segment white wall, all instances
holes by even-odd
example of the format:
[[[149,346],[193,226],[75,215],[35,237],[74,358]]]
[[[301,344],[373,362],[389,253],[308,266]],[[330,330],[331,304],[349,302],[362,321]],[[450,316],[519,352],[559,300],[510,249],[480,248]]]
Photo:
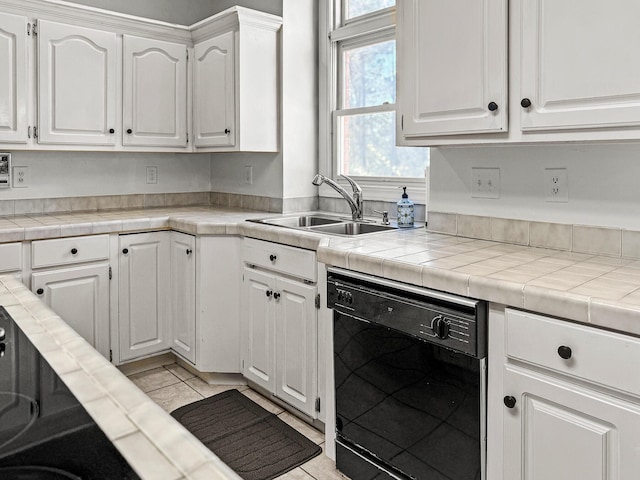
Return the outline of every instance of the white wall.
[[[281,113],[282,125],[281,152],[277,154],[212,154],[212,191],[282,198],[314,197],[317,192],[310,182],[317,169],[317,13],[318,9],[317,0],[271,0],[262,2],[238,0],[236,4],[274,13],[279,7],[282,12],[283,22],[281,37],[282,89]],[[253,165],[253,185],[244,183],[246,165]]]
[[[202,154],[168,154],[136,153],[82,152],[12,152],[12,162],[14,166],[29,166],[30,186],[26,188],[14,188],[0,191],[0,200],[8,200],[32,198],[51,198],[77,196],[199,192],[210,190],[210,156]],[[158,184],[146,184],[146,166],[158,166]]]
[[[431,158],[430,201],[427,210],[446,212],[540,221],[640,229],[640,144],[569,145],[528,146],[464,147],[432,149]],[[471,167],[500,167],[500,199],[480,199],[471,197]],[[544,184],[544,169],[563,167],[568,171],[569,202],[565,203],[547,202]]]
[[[217,0],[73,0],[74,3],[118,12],[183,25],[190,25],[211,15],[215,12],[214,6]]]

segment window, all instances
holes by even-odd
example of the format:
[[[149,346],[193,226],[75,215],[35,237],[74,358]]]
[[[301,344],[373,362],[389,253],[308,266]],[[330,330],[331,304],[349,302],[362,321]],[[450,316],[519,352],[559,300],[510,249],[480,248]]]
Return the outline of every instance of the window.
[[[327,71],[323,73],[326,90],[325,111],[327,122],[325,173],[335,178],[342,174],[353,176],[361,184],[371,186],[378,194],[378,200],[392,200],[399,196],[396,190],[398,186],[414,183],[423,188],[425,168],[429,161],[429,148],[395,147],[396,115],[395,111],[396,91],[395,0],[334,0],[326,13],[327,35],[328,41],[326,45]],[[382,192],[380,185],[387,185],[387,198]]]

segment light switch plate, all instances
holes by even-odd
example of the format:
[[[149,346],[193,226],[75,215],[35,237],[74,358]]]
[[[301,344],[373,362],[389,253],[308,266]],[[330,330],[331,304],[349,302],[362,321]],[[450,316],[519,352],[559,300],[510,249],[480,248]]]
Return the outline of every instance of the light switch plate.
[[[500,168],[472,167],[472,183],[471,194],[472,198],[485,198],[496,199],[500,197]]]

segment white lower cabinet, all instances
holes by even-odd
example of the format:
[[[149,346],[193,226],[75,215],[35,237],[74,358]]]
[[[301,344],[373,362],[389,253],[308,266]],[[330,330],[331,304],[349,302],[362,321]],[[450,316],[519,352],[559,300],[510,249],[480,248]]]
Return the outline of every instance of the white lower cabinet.
[[[106,358],[110,357],[110,329],[109,324],[110,308],[109,304],[110,292],[109,235],[95,235],[91,236],[74,237],[35,241],[31,243],[31,290],[80,335]]]
[[[196,240],[194,236],[178,232],[171,232],[170,258],[171,264],[171,314],[172,336],[171,349],[189,362],[195,363],[196,357],[196,339],[195,335],[196,321]]]
[[[241,316],[243,324],[241,349],[244,376],[248,379],[309,416],[316,417],[317,377],[317,285],[309,280],[297,279],[260,269],[260,265],[247,263],[244,269],[242,293]],[[296,249],[314,256],[313,252],[272,244],[254,241],[245,246],[245,263],[249,257],[256,261],[256,252],[264,246],[263,254],[267,263],[287,264],[287,253],[295,254]],[[310,276],[315,276],[315,270]]]
[[[623,480],[633,478],[640,469],[640,406],[559,380],[522,369],[506,367],[504,374],[506,402],[511,398],[515,399],[515,404],[511,409],[505,406],[504,435],[504,479],[548,480],[553,479],[608,480]]]
[[[54,311],[80,335],[105,357],[109,358],[110,343],[109,338],[109,266],[106,261],[97,264],[74,266],[52,270],[33,272],[31,282],[32,290]]]
[[[158,353],[169,349],[171,344],[170,333],[171,296],[169,292],[170,284],[170,232],[163,231],[125,235],[119,236],[119,275],[118,298],[119,311],[118,316],[119,350],[120,362]]]
[[[494,338],[490,340],[490,369],[489,406],[488,477],[492,480],[544,480],[563,479],[598,480],[624,480],[634,478],[640,470],[640,393],[635,375],[628,376],[629,360],[637,356],[640,339],[524,312],[506,309],[503,319],[499,315],[490,319]],[[603,355],[607,355],[606,362],[607,375],[603,376]],[[492,345],[499,351],[491,353]]]

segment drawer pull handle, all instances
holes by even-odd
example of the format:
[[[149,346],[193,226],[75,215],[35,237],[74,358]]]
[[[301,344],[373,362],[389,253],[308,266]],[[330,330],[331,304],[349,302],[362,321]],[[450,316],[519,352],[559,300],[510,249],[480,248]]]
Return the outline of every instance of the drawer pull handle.
[[[77,248],[72,248],[71,250],[71,254],[74,255],[76,255],[78,252]]]
[[[42,288],[38,288],[40,289],[37,289],[36,293],[39,295],[41,295],[45,292],[44,291]]]
[[[272,296],[273,292],[271,290],[267,290],[266,292],[266,296],[270,298]]]
[[[566,346],[560,346],[557,351],[560,357],[566,360],[570,359],[572,355],[572,351],[570,347]]]
[[[122,251],[122,253],[126,255],[127,253],[128,255],[129,250],[126,248],[125,247]]]
[[[277,256],[273,254],[271,254],[269,258],[271,262],[275,262],[277,258]]]
[[[523,98],[520,103],[523,108],[529,108],[532,104],[531,100],[528,98]]]
[[[186,254],[189,255],[192,253],[192,249],[186,249]]]
[[[277,292],[276,291],[273,295],[274,299],[277,300],[280,298],[281,294]]]
[[[516,403],[516,398],[512,396],[505,396],[503,400],[504,403],[506,407],[511,409],[515,407]]]

